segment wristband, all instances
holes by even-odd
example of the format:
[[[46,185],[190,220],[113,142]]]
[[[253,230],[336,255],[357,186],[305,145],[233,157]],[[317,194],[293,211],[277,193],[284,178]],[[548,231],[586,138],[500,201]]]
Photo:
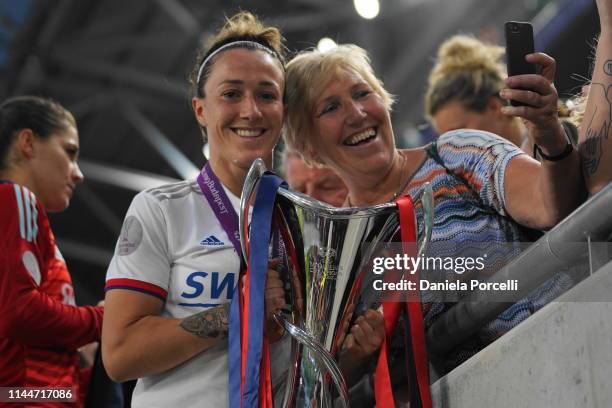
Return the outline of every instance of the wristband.
[[[534,144],[534,156],[535,158],[538,153],[540,157],[545,160],[554,162],[559,161],[569,156],[573,152],[574,148],[572,143],[568,142],[564,150],[560,153],[553,156],[545,155],[537,144]]]

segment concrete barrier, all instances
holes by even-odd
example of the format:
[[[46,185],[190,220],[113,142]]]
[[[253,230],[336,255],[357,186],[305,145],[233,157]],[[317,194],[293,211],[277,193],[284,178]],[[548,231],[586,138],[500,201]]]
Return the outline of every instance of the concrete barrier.
[[[609,262],[588,278],[487,347],[432,385],[432,394],[435,408],[524,407],[545,407],[566,408],[588,407],[607,408],[612,407],[612,302],[588,302],[584,299],[612,299],[612,262]]]

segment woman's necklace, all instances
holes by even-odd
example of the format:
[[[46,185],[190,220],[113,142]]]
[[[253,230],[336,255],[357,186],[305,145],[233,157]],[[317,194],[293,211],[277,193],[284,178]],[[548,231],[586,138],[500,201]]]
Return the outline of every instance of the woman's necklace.
[[[401,196],[408,186],[411,179],[412,178],[407,178],[405,182],[403,182],[399,188],[388,202],[390,202],[394,201],[400,196]],[[404,175],[407,159],[403,154],[402,157],[403,159],[400,171],[400,179],[403,179],[405,177]],[[353,206],[350,200],[350,196],[347,196],[347,203],[349,207],[353,207]]]
[[[407,177],[404,174],[404,170],[406,166],[407,159],[406,157],[402,155],[403,159],[402,167],[400,173],[400,177],[406,177],[406,181],[401,185],[401,186],[395,193],[390,201],[394,201],[405,191],[409,184],[411,179],[411,177]]]

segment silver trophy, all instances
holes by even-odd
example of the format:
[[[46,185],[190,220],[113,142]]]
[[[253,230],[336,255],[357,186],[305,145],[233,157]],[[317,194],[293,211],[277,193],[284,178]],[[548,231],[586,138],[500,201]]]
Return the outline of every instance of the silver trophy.
[[[279,313],[276,317],[278,321],[293,338],[287,385],[283,403],[283,407],[332,407],[337,396],[342,405],[348,406],[347,386],[338,364],[341,343],[355,318],[368,309],[378,309],[381,303],[380,292],[373,290],[371,283],[371,270],[366,267],[375,253],[399,231],[398,209],[395,203],[387,203],[365,208],[335,208],[307,196],[281,187],[276,198],[273,229],[283,237],[288,271],[286,279],[290,281],[292,310],[289,315]],[[242,191],[240,214],[240,239],[243,253],[248,262],[249,213],[259,181],[266,169],[262,159],[256,159],[249,172]],[[431,187],[427,182],[419,199],[424,221],[419,225],[418,254],[424,253],[430,239],[433,222],[433,195]]]

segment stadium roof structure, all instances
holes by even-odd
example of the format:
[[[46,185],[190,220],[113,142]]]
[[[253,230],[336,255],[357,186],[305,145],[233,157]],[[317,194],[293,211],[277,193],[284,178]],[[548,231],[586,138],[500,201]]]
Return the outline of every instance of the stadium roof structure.
[[[427,74],[433,64],[437,46],[448,36],[459,32],[470,33],[502,43],[505,20],[533,21],[537,30],[553,33],[546,37],[545,49],[559,60],[559,77],[564,84],[560,89],[570,92],[580,84],[566,80],[571,72],[587,76],[589,43],[598,29],[594,2],[586,0],[533,0],[517,1],[495,0],[381,0],[381,14],[373,20],[362,19],[347,0],[228,1],[224,0],[0,0],[0,95],[3,99],[12,95],[33,94],[53,97],[72,111],[77,119],[81,141],[80,163],[87,180],[77,188],[71,207],[66,211],[51,217],[61,250],[69,263],[79,303],[94,303],[103,296],[104,276],[129,203],[136,192],[149,187],[192,176],[204,162],[202,139],[190,108],[190,97],[186,77],[195,62],[195,50],[219,27],[225,17],[241,9],[255,12],[267,22],[282,27],[290,51],[313,47],[324,35],[342,43],[355,43],[369,51],[374,65],[389,91],[399,98],[392,114],[397,135],[404,135],[423,120],[422,101]]]

